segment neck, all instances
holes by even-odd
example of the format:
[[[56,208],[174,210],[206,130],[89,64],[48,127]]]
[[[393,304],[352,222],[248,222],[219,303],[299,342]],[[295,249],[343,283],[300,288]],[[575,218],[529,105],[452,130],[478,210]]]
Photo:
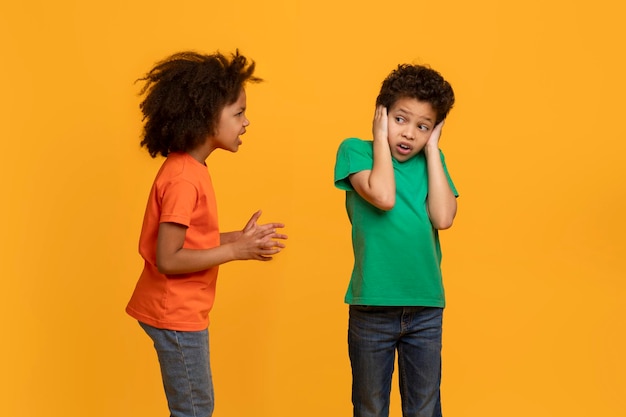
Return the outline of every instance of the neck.
[[[193,149],[188,152],[192,157],[202,164],[206,164],[205,161],[215,148],[210,145],[210,141],[207,140],[205,143]]]

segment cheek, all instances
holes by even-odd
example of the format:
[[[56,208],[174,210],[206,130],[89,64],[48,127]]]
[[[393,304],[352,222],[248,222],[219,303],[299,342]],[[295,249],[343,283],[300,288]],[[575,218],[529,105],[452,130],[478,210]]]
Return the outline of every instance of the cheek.
[[[421,137],[419,138],[417,147],[421,150],[426,144],[428,142],[429,136],[427,135],[423,137]]]
[[[432,131],[433,130],[429,130],[429,131],[420,132],[419,136],[420,140],[422,140],[426,141],[430,138]]]

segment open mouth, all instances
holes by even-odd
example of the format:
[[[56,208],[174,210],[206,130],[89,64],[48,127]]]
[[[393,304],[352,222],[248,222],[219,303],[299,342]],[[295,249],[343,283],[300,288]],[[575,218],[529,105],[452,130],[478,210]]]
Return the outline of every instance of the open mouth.
[[[404,155],[405,155],[411,152],[412,148],[408,145],[403,143],[401,143],[397,145],[398,152]]]

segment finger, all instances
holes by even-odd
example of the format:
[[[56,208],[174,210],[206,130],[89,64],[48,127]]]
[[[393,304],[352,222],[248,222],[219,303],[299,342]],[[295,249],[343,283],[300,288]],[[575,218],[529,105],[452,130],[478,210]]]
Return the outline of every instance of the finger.
[[[243,230],[244,232],[248,231],[254,227],[259,217],[261,216],[262,212],[260,209],[253,214],[245,226]]]
[[[435,126],[431,133],[431,138],[434,138],[439,139],[440,135],[441,137],[441,132],[443,125],[444,122],[442,121]]]
[[[261,216],[262,212],[263,211],[259,209],[251,216],[250,221],[256,223],[260,216]]]
[[[279,241],[269,240],[270,241],[261,242],[258,247],[262,250],[282,250],[280,249],[287,247],[284,243]]]
[[[282,233],[278,233],[275,228],[270,228],[266,226],[257,226],[257,229],[256,229],[254,234],[257,238],[262,239],[272,235],[280,238],[285,239],[287,238],[287,235]]]
[[[286,240],[288,238],[285,236],[271,236],[267,237],[271,240],[268,240],[274,243],[272,244],[281,245],[285,245],[285,243],[281,241],[284,240]]]
[[[271,223],[268,223],[260,225],[257,226],[260,228],[283,228],[286,226],[282,223],[275,222]]]
[[[265,261],[273,259],[273,255],[280,253],[280,249],[272,249],[270,250],[265,250],[259,253],[255,256],[255,259]]]
[[[257,231],[257,235],[260,236],[265,237],[271,235],[280,236],[285,239],[289,236],[274,229],[258,229]]]
[[[285,247],[285,243],[277,240],[269,239],[264,239],[260,241],[259,241],[257,245],[258,248],[262,249],[267,250],[278,247],[283,248]]]
[[[273,229],[261,230],[257,229],[254,233],[254,236],[257,240],[257,242],[267,241],[271,239],[276,233],[277,232]]]
[[[387,109],[383,105],[377,107],[373,124],[373,130],[374,138],[386,136],[388,133],[388,126]]]
[[[376,107],[373,121],[375,126],[379,123],[382,118],[383,118],[385,109],[384,106],[380,105]]]
[[[262,251],[261,251],[260,255],[263,256],[271,256],[280,253],[282,249],[280,248],[274,248],[270,249],[266,249]]]

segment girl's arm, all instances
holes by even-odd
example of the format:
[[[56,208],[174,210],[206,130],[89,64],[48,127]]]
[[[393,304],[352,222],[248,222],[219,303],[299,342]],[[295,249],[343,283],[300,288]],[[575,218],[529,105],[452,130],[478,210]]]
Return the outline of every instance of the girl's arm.
[[[369,203],[382,210],[390,210],[395,206],[396,190],[392,159],[388,141],[388,126],[387,109],[383,106],[378,106],[376,110],[373,125],[373,165],[372,170],[364,170],[350,175],[349,179],[356,192]]]
[[[428,192],[427,205],[429,217],[434,228],[441,230],[446,229],[451,227],[457,211],[457,203],[456,198],[449,185],[443,166],[438,145],[442,128],[444,123],[442,120],[434,129],[424,149],[427,162],[428,178]]]
[[[156,260],[158,270],[164,274],[180,274],[200,271],[235,260],[247,260],[252,259],[264,261],[272,260],[272,255],[279,253],[286,245],[275,239],[287,239],[286,235],[277,233],[275,229],[285,227],[280,223],[271,223],[258,226],[256,222],[261,215],[261,211],[257,211],[252,216],[242,231],[222,234],[226,237],[226,242],[222,242],[218,247],[207,249],[193,249],[183,248],[187,227],[176,223],[160,223],[157,241]]]
[[[229,232],[226,232],[220,233],[220,243],[221,245],[233,242],[234,241],[241,236],[243,232],[241,231],[233,231]]]

